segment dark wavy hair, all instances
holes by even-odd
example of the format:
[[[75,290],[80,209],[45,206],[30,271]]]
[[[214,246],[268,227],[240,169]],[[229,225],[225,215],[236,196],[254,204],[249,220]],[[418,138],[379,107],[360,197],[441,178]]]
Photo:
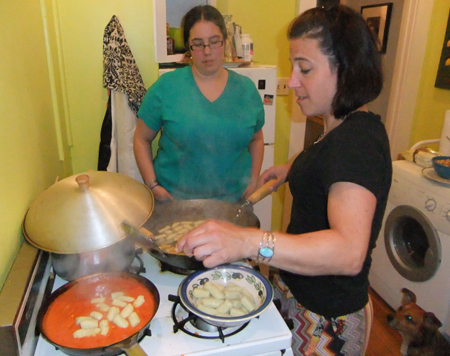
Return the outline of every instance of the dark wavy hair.
[[[288,40],[304,37],[318,40],[322,53],[328,57],[331,69],[337,71],[337,90],[332,105],[333,115],[337,118],[342,118],[363,105],[377,98],[383,88],[383,78],[379,41],[360,14],[346,6],[338,5],[329,7],[317,7],[304,12],[292,21],[288,31]]]
[[[224,42],[227,38],[227,30],[224,19],[221,13],[215,7],[208,5],[200,5],[193,8],[187,12],[183,18],[182,23],[183,38],[186,49],[189,49],[189,40],[190,32],[192,28],[198,21],[203,20],[211,22],[218,26],[222,34]]]

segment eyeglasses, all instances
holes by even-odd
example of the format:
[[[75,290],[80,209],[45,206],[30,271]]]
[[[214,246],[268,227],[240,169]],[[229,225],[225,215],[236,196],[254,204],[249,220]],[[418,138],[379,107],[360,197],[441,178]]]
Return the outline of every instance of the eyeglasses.
[[[225,42],[221,40],[219,41],[212,41],[208,44],[194,44],[190,46],[189,47],[191,51],[205,51],[203,50],[207,47],[210,47],[210,49],[216,49],[222,47],[224,43]]]

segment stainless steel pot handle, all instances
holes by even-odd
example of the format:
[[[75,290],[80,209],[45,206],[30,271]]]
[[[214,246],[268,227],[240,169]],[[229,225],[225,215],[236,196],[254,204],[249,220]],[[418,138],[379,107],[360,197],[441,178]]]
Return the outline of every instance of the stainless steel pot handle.
[[[161,256],[166,257],[164,253],[157,244],[153,241],[154,235],[150,231],[143,227],[137,228],[133,226],[126,221],[122,221],[122,228],[127,235],[134,235],[140,238],[135,242],[143,248],[148,250],[153,249],[157,251]]]

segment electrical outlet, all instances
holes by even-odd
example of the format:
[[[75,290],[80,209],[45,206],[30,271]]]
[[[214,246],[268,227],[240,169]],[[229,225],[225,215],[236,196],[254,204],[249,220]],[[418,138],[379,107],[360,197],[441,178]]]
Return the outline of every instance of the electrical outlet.
[[[281,96],[285,96],[289,95],[289,89],[288,84],[289,78],[278,78],[277,81],[277,95]]]

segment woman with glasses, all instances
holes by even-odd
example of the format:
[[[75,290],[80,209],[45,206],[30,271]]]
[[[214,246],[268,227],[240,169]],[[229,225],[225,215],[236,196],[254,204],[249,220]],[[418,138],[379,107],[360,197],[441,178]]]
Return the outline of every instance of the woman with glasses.
[[[392,169],[388,137],[380,116],[368,111],[367,104],[378,96],[382,88],[381,59],[376,39],[359,13],[345,6],[339,5],[328,8],[314,8],[303,13],[292,22],[288,33],[292,70],[288,85],[295,91],[296,102],[306,116],[323,115],[324,131],[312,146],[301,152],[291,164],[273,167],[262,174],[261,183],[276,178],[273,190],[288,180],[293,199],[289,225],[286,233],[261,231],[257,229],[243,228],[219,221],[208,221],[182,237],[177,244],[177,250],[196,257],[209,267],[250,258],[277,268],[274,280],[275,297],[282,302],[281,312],[294,322],[292,349],[295,355],[364,355],[370,333],[372,310],[368,295],[371,254],[380,230],[391,183]]]
[[[253,82],[249,79],[223,67],[225,42],[227,38],[227,31],[223,17],[216,8],[207,5],[194,7],[184,16],[182,25],[185,47],[189,48],[193,64],[162,75],[149,89],[144,98],[138,113],[139,117],[134,138],[134,150],[137,163],[145,183],[149,186],[157,200],[190,199],[217,199],[235,202],[251,194],[256,188],[262,164],[264,147],[262,129],[264,122],[264,111],[261,98]],[[151,145],[160,130],[161,133],[157,155],[153,161]]]

